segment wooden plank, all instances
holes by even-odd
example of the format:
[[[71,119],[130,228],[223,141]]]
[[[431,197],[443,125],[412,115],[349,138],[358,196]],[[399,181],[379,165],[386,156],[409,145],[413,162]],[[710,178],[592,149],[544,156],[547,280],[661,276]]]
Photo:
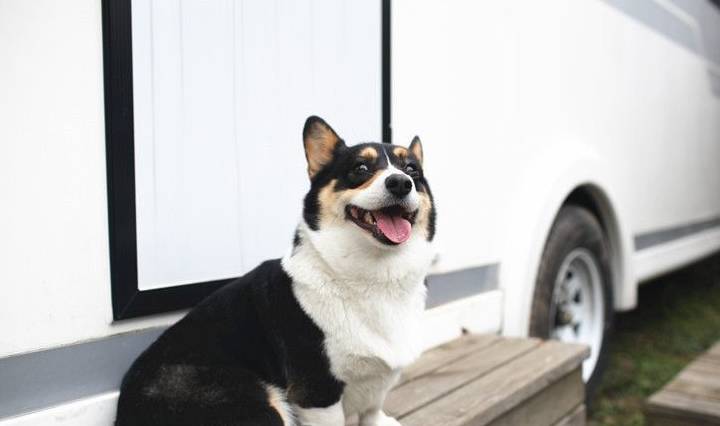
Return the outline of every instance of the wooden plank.
[[[709,424],[704,422],[696,423],[695,420],[680,416],[674,416],[665,414],[661,416],[657,416],[651,413],[646,413],[645,422],[646,426],[694,426],[692,425],[701,426],[708,426]]]
[[[700,357],[691,364],[689,365],[691,366],[695,364],[700,364],[705,368],[717,374],[720,374],[720,356],[717,356],[708,354],[704,354],[704,355]]]
[[[536,339],[512,339],[508,338],[469,354],[441,368],[419,377],[412,381],[400,386],[391,392],[386,399],[385,410],[388,414],[399,418],[441,397],[471,381],[504,364],[540,345],[540,341]]]
[[[665,390],[671,391],[709,402],[716,401],[720,406],[720,383],[713,387],[710,387],[705,384],[695,381],[685,380],[678,378],[665,387]]]
[[[585,389],[579,365],[575,370],[529,398],[510,411],[489,424],[489,426],[511,426],[518,425],[551,426],[559,422],[575,409],[584,402]]]
[[[685,368],[668,384],[662,389],[650,397],[646,405],[646,414],[649,424],[663,426],[712,424],[720,426],[720,341]]]
[[[710,365],[714,365],[719,371],[720,369],[720,355],[710,354],[704,354],[697,359],[696,360],[692,362],[694,363],[699,362]]]
[[[720,424],[720,404],[701,400],[687,395],[664,389],[650,397],[646,409],[649,417],[656,419],[666,416],[677,418],[683,418],[688,419],[688,424],[701,424],[704,422],[708,424]]]
[[[697,372],[701,374],[716,376],[720,376],[720,365],[711,362],[707,362],[706,360],[701,358],[696,360],[686,367],[686,369]]]
[[[701,386],[707,388],[710,395],[720,392],[720,376],[714,376],[709,374],[686,369],[679,374],[668,386],[672,385],[676,381],[683,381],[695,386]]]
[[[554,426],[586,426],[586,408],[584,404],[581,404],[565,417],[555,424]]]
[[[699,359],[710,364],[714,364],[718,365],[718,369],[720,370],[720,354],[717,355],[715,354],[706,353]]]
[[[674,378],[664,389],[693,396],[699,399],[704,399],[708,401],[717,401],[720,405],[720,365],[709,372],[703,369],[698,369],[697,366],[701,364],[696,361],[685,369]]]
[[[514,408],[520,403],[577,368],[590,352],[586,347],[555,342],[545,342],[534,349],[510,362],[505,364],[482,377],[415,411],[403,418],[402,422],[404,426],[429,425],[459,426],[468,424],[477,425],[485,425]]]
[[[707,353],[720,356],[720,342],[716,342],[707,352]]]
[[[407,382],[446,365],[473,352],[477,351],[486,347],[499,341],[500,337],[493,335],[466,335],[434,348],[427,351],[414,363],[403,371],[399,384]]]

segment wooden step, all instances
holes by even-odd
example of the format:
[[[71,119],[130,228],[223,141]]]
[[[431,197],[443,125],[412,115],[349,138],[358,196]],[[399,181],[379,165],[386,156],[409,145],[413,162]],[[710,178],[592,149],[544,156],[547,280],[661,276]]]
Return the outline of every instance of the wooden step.
[[[720,425],[720,341],[708,351],[699,357],[682,370],[672,381],[648,399],[645,411],[648,425],[663,426],[683,425],[687,426],[702,425]]]
[[[406,370],[400,383],[387,397],[384,411],[396,418],[405,426],[436,425],[450,426],[473,425],[493,425],[580,426],[585,424],[584,387],[581,375],[581,363],[590,353],[585,347],[538,340],[479,335],[468,335],[426,352],[417,362]]]

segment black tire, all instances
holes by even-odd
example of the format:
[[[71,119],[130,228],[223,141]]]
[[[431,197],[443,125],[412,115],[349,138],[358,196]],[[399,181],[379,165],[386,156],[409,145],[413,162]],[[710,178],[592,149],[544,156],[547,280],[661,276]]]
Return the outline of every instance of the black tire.
[[[613,325],[612,290],[612,279],[609,247],[602,228],[595,216],[588,210],[579,206],[567,205],[560,209],[545,246],[538,271],[531,310],[529,333],[532,337],[550,338],[553,326],[558,324],[557,309],[552,309],[555,285],[563,263],[568,256],[577,249],[584,249],[595,261],[602,285],[603,309],[599,309],[595,312],[604,312],[601,341],[596,364],[586,384],[586,401],[589,403],[596,392],[608,360],[608,347]]]

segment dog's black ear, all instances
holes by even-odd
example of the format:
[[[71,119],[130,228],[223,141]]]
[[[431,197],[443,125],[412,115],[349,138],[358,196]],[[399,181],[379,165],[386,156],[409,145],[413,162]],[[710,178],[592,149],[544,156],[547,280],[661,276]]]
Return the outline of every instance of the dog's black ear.
[[[335,150],[338,146],[344,146],[344,142],[326,122],[322,118],[315,116],[311,116],[306,119],[303,131],[303,139],[305,152],[308,165],[308,174],[311,179],[324,167],[332,161]]]
[[[412,140],[409,146],[409,150],[413,153],[418,160],[422,165],[423,159],[423,151],[421,142],[418,136],[415,136]]]

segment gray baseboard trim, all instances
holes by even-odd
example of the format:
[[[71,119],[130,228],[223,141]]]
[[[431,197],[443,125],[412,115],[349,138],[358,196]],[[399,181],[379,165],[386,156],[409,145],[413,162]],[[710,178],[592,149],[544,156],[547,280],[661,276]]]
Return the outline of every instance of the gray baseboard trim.
[[[667,243],[718,227],[720,228],[720,217],[716,217],[707,220],[695,222],[643,233],[639,234],[634,237],[634,243],[636,252],[659,245]]]
[[[0,358],[0,419],[57,405],[66,402],[117,389],[124,374],[137,356],[163,332],[164,328],[154,328],[145,330],[116,335],[97,340],[4,358]]]
[[[495,263],[456,271],[448,273],[431,275],[427,277],[428,295],[426,307],[431,308],[460,299],[497,289],[499,284],[499,263]]]

